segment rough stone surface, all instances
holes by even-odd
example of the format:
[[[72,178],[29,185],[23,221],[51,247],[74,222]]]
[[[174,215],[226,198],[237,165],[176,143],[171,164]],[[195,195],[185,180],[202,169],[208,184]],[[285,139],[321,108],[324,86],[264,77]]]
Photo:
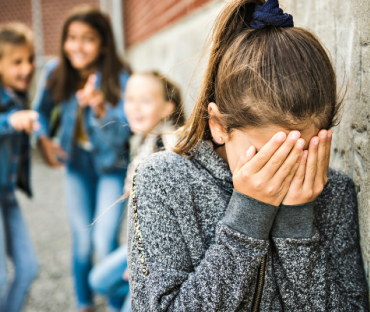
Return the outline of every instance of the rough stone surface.
[[[354,180],[357,188],[358,196],[361,243],[365,270],[369,283],[370,257],[370,182],[368,174],[370,167],[370,144],[369,140],[370,112],[369,100],[370,92],[370,2],[366,0],[341,1],[323,1],[317,0],[303,1],[292,1],[288,9],[293,14],[297,26],[305,27],[313,31],[321,40],[330,52],[338,74],[339,82],[342,82],[345,74],[344,82],[349,86],[343,110],[343,117],[339,126],[334,129],[334,133],[331,164],[347,172]]]
[[[347,84],[349,88],[346,97],[341,124],[334,129],[334,139],[331,164],[347,172],[354,180],[357,187],[359,208],[361,241],[365,269],[369,282],[370,260],[370,180],[367,173],[370,169],[370,146],[369,142],[370,110],[369,102],[370,92],[370,0],[330,0],[326,1],[318,0],[281,0],[281,6],[294,16],[296,26],[307,28],[317,35],[329,51],[337,71],[339,84]],[[185,105],[188,116],[191,111],[206,61],[202,61],[192,80],[191,79],[198,62],[199,57],[216,15],[222,7],[225,1],[216,0],[200,10],[130,49],[127,56],[134,69],[139,71],[153,69],[159,70],[173,78],[182,88],[186,96]]]

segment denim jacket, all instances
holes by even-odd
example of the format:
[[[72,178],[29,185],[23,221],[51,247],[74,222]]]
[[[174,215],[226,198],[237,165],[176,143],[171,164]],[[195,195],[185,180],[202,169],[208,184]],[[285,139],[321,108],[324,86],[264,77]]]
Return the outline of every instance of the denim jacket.
[[[127,120],[123,110],[123,100],[121,99],[116,107],[108,103],[106,115],[103,120],[97,119],[89,106],[84,109],[84,124],[86,132],[92,145],[91,152],[93,156],[93,161],[96,172],[100,174],[110,172],[118,169],[127,167],[128,155],[128,142],[131,132],[127,124]],[[49,136],[50,132],[50,122],[51,114],[56,105],[60,105],[61,111],[61,120],[59,133],[60,145],[66,152],[68,156],[67,163],[71,160],[72,150],[74,139],[75,128],[77,117],[78,102],[74,93],[66,100],[60,103],[54,103],[51,90],[48,87],[48,81],[59,63],[59,59],[53,59],[46,64],[41,75],[33,107],[40,115],[40,130],[36,132],[36,137]],[[121,91],[124,92],[129,75],[125,72],[121,72],[120,77]],[[96,72],[97,78],[96,87],[100,88],[101,72]]]
[[[29,136],[24,132],[17,132],[9,123],[10,116],[15,112],[26,108],[27,101],[27,97],[25,96],[18,95],[10,90],[7,90],[0,84],[0,204],[15,202],[15,189],[17,185],[20,188],[30,197],[32,196],[30,181],[30,149]]]

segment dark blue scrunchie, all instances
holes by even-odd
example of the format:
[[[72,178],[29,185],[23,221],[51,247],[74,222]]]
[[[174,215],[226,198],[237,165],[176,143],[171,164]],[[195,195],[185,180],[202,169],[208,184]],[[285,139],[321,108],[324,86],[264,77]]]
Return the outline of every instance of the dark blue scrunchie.
[[[284,14],[282,9],[279,8],[279,4],[278,0],[269,0],[262,5],[255,5],[255,10],[252,17],[251,27],[255,29],[261,29],[268,25],[279,27],[294,27],[293,19],[292,15],[288,14]]]

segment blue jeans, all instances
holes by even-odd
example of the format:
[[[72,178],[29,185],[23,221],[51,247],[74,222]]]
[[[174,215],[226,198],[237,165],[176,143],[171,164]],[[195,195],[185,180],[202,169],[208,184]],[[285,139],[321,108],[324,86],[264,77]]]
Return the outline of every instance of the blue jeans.
[[[0,302],[0,311],[5,312],[20,312],[27,296],[28,290],[32,282],[38,274],[38,264],[36,256],[28,231],[25,221],[22,215],[20,207],[15,203],[9,206],[0,203],[0,288],[2,296]],[[7,282],[6,259],[6,252],[14,266],[14,277]]]
[[[112,311],[131,312],[130,303],[129,285],[128,281],[123,280],[123,274],[127,267],[127,246],[125,245],[117,249],[109,255],[102,261],[93,268],[89,276],[89,283],[93,290],[103,296],[110,297],[110,308]]]
[[[75,146],[66,170],[65,179],[65,195],[67,210],[67,214],[72,233],[72,269],[78,308],[87,308],[93,306],[93,293],[88,283],[88,275],[92,267],[93,261],[93,251],[95,251],[98,260],[102,259],[113,251],[118,247],[118,239],[124,208],[124,202],[114,203],[122,196],[124,179],[126,174],[126,169],[118,169],[112,173],[99,175],[95,171],[93,166],[91,153]]]

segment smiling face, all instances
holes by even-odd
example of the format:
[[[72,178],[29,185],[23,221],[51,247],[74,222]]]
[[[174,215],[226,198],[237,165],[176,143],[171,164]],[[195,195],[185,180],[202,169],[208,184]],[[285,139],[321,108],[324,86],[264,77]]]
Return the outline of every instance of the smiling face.
[[[163,87],[160,81],[156,78],[150,75],[145,75],[137,74],[131,76],[126,86],[124,110],[128,120],[129,125],[133,133],[142,133],[146,134],[153,130],[164,118],[170,116],[174,110],[174,104],[165,100]]]
[[[69,25],[67,35],[63,47],[64,52],[73,67],[78,70],[85,70],[95,66],[98,60],[101,53],[101,45],[102,39],[98,32],[93,28],[87,24],[79,21],[74,21]]]
[[[29,88],[34,71],[35,67],[34,58],[34,50],[32,45],[27,43],[20,45],[5,44],[2,50],[2,56],[0,60],[0,73],[2,82],[4,86],[8,87],[17,91],[25,92]]]

